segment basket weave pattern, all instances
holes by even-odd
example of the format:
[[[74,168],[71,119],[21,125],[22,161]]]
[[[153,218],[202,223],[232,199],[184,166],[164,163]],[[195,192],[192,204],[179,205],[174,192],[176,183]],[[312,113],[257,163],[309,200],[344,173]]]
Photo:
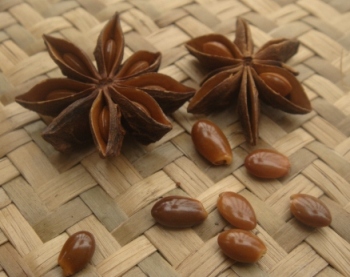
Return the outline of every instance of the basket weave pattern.
[[[66,239],[76,231],[87,230],[94,234],[97,246],[92,261],[78,276],[327,276],[350,276],[350,27],[350,2],[346,0],[118,0],[30,0],[0,0],[0,276],[62,276],[61,268],[57,264],[57,257]],[[207,116],[219,125],[227,136],[233,150],[234,160],[230,166],[212,167],[196,152],[191,141],[190,132],[193,122],[202,117],[186,113],[186,104],[171,116],[174,129],[157,143],[143,146],[126,136],[121,156],[106,160],[100,159],[93,146],[67,155],[61,155],[42,139],[40,134],[45,124],[37,114],[22,108],[13,99],[44,79],[63,76],[46,51],[42,38],[43,33],[68,39],[83,49],[91,58],[98,34],[115,12],[119,12],[125,37],[125,59],[137,50],[161,51],[163,57],[160,72],[171,76],[184,84],[197,88],[206,73],[184,47],[184,43],[193,37],[215,32],[234,39],[236,17],[241,16],[249,22],[256,48],[272,38],[284,37],[297,38],[301,43],[298,53],[288,63],[300,72],[299,77],[312,103],[313,111],[306,115],[292,115],[261,105],[260,138],[257,148],[273,148],[289,157],[292,167],[288,176],[277,180],[262,181],[249,176],[243,166],[244,159],[252,147],[246,143],[236,114],[231,109]],[[258,225],[254,232],[267,244],[268,252],[257,264],[246,266],[235,264],[221,253],[216,241],[218,232],[231,227],[217,212],[216,203],[219,193],[228,190],[240,193],[250,201],[257,215]],[[149,212],[156,200],[167,195],[186,195],[200,200],[210,214],[205,222],[196,227],[182,230],[165,229],[155,223]],[[331,226],[315,230],[302,226],[289,213],[289,196],[295,193],[306,193],[320,198],[330,208],[333,218]]]

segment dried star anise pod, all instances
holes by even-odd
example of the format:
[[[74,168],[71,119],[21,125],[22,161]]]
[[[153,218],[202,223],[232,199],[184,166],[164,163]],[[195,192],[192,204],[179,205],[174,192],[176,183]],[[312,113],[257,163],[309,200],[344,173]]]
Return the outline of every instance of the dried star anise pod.
[[[240,17],[237,21],[236,36],[233,43],[221,34],[210,34],[195,38],[185,44],[189,52],[197,58],[201,64],[211,71],[203,81],[201,87],[190,101],[187,112],[194,113],[207,113],[227,107],[236,101],[238,112],[246,139],[250,144],[255,145],[258,138],[259,104],[260,100],[273,107],[289,113],[302,114],[311,112],[311,104],[298,80],[293,75],[298,73],[284,63],[297,52],[299,44],[297,40],[281,39],[275,39],[268,42],[253,54],[254,47],[253,42],[248,24]]]
[[[17,102],[23,106],[40,114],[53,117],[52,121],[43,131],[42,136],[59,151],[64,152],[88,142],[92,137],[99,152],[102,157],[119,155],[126,129],[141,143],[148,144],[157,141],[173,127],[165,114],[173,112],[194,95],[194,89],[184,86],[169,76],[154,72],[158,70],[161,58],[160,53],[153,53],[145,51],[139,51],[131,55],[121,66],[124,50],[124,38],[120,23],[119,15],[117,13],[106,25],[99,36],[94,53],[97,65],[97,69],[82,50],[73,44],[65,40],[45,35],[44,40],[51,57],[59,67],[64,75],[68,77],[45,80],[34,87],[26,93],[16,98]]]

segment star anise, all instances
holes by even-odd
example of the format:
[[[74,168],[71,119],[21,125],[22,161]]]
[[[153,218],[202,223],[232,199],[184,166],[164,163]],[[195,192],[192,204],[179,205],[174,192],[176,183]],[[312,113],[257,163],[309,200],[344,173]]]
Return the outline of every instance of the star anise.
[[[227,107],[235,102],[246,139],[250,144],[255,145],[258,138],[259,104],[260,100],[273,107],[289,113],[302,114],[311,112],[311,105],[301,85],[294,75],[298,73],[284,63],[298,51],[299,42],[291,39],[275,39],[266,43],[254,54],[254,46],[250,30],[246,21],[242,19],[237,19],[236,36],[233,43],[223,35],[217,34],[210,34],[195,38],[187,42],[186,46],[190,53],[196,57],[206,68],[212,70],[204,80],[199,89],[189,103],[188,112],[193,113],[207,113]]]
[[[41,114],[53,117],[52,122],[43,130],[42,137],[49,142],[59,151],[63,152],[82,145],[93,139],[102,157],[119,155],[126,129],[141,143],[148,144],[157,141],[173,127],[165,114],[173,112],[194,95],[194,89],[184,86],[169,76],[155,72],[160,67],[161,54],[144,51],[138,51],[132,55],[121,65],[124,49],[124,38],[120,23],[119,15],[117,13],[106,25],[99,36],[94,53],[97,65],[97,69],[82,50],[68,41],[50,36],[44,34],[44,40],[51,57],[67,78],[48,79],[40,83],[24,94],[17,97],[16,101],[25,107]]]

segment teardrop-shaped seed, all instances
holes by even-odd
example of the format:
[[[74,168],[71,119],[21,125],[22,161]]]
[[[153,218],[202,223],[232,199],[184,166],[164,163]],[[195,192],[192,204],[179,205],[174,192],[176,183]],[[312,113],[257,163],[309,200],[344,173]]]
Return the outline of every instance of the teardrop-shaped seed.
[[[292,90],[292,87],[288,80],[284,77],[276,73],[270,72],[264,72],[259,75],[263,80],[270,88],[284,97],[288,95]]]
[[[70,92],[72,91],[63,90],[63,89],[61,90],[57,89],[59,90],[55,90],[51,92],[46,96],[46,100],[53,100],[66,97],[73,95],[74,93]]]
[[[68,66],[69,66],[76,71],[87,76],[89,76],[91,75],[89,71],[85,66],[83,62],[77,57],[71,53],[64,53],[63,55],[63,59]]]
[[[290,167],[290,163],[288,158],[282,154],[276,151],[268,149],[258,149],[251,152],[245,159],[244,165],[249,173],[257,177],[264,178],[279,178],[284,176],[288,174]]]
[[[219,212],[231,225],[240,229],[251,230],[255,228],[257,223],[256,216],[253,208],[246,198],[239,194],[234,192],[224,192],[219,195],[217,206]]]
[[[133,75],[139,72],[148,68],[149,67],[149,63],[146,61],[139,61],[135,63],[128,69],[126,74],[124,75],[126,76]]]
[[[102,137],[105,143],[109,142],[108,141],[109,131],[110,119],[109,110],[107,106],[104,106],[100,114],[99,115],[99,129]]]
[[[141,104],[137,102],[133,101],[130,101],[145,113],[149,116],[151,116],[151,115],[147,108]]]
[[[295,194],[290,197],[291,201],[290,206],[291,213],[295,216],[295,218],[306,225],[313,227],[322,227],[329,226],[332,220],[332,217],[330,212],[326,205],[317,198],[313,196],[305,194]]]
[[[156,202],[151,211],[153,218],[160,224],[168,227],[179,228],[186,228],[194,226],[199,224],[206,219],[208,214],[201,202],[195,199],[187,197],[179,196],[169,196],[163,198],[157,202]]]
[[[154,90],[161,91],[166,91],[166,90],[165,88],[158,85],[150,85],[142,87],[144,89]]]
[[[105,59],[107,72],[109,73],[112,68],[115,61],[117,51],[117,47],[115,41],[111,39],[108,39],[105,46]]]
[[[244,263],[255,263],[265,254],[267,250],[265,245],[259,237],[248,231],[239,229],[232,229],[223,232],[219,234],[218,239],[218,243],[224,254],[236,261]]]
[[[223,57],[227,58],[231,58],[233,57],[229,49],[223,44],[219,42],[215,41],[211,41],[203,44],[202,49],[203,52],[211,55]]]
[[[211,121],[204,119],[198,121],[192,126],[191,136],[195,147],[200,154],[210,162],[215,165],[227,165],[231,164],[232,160],[232,153],[229,142],[224,134],[220,128],[215,124]]]
[[[70,276],[78,272],[84,268],[90,261],[94,253],[95,249],[95,241],[94,237],[90,232],[84,231],[80,231],[72,235],[71,235],[65,243],[59,255],[58,263],[61,267],[63,271],[64,276]]]

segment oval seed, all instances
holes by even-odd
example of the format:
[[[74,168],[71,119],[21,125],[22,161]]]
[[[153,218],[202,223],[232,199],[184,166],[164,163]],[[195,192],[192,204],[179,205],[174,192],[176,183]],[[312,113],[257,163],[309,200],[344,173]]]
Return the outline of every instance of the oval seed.
[[[270,88],[284,97],[288,95],[292,90],[292,87],[288,80],[284,77],[278,74],[271,72],[264,72],[259,75],[263,80]]]
[[[218,239],[218,243],[224,254],[236,261],[244,263],[255,263],[265,254],[267,250],[265,244],[257,236],[250,232],[245,230],[237,229],[232,229],[223,232],[219,234]]]
[[[146,114],[149,116],[151,116],[151,114],[147,108],[143,105],[137,102],[133,101],[131,101],[131,102]]]
[[[68,91],[63,89],[59,90],[60,89],[56,90],[55,90],[51,92],[46,96],[46,100],[53,100],[66,97],[71,96],[75,94],[70,91]]]
[[[219,195],[219,198],[217,203],[217,207],[220,214],[232,225],[237,228],[247,230],[251,230],[255,228],[257,223],[256,216],[254,211],[251,205],[246,198],[239,194],[234,192],[224,192]]]
[[[158,85],[150,85],[146,86],[141,87],[144,89],[151,90],[161,91],[165,91],[167,90],[163,87]]]
[[[288,158],[280,153],[276,151],[268,149],[259,149],[251,152],[246,158],[244,164],[248,172],[253,175],[257,177],[264,178],[279,178],[285,176],[289,171],[290,167],[290,163]]]
[[[106,144],[108,142],[109,130],[110,119],[109,110],[107,106],[104,106],[100,114],[99,115],[99,129],[102,137]]]
[[[306,225],[313,227],[322,227],[329,226],[332,220],[332,217],[330,212],[326,205],[317,198],[310,195],[304,194],[295,194],[290,197],[291,201],[290,209],[295,218]]]
[[[88,76],[92,75],[91,74],[84,64],[78,57],[71,53],[67,53],[63,54],[63,59],[67,65],[76,71],[84,75]]]
[[[203,52],[211,55],[223,57],[228,58],[232,58],[233,56],[228,48],[223,44],[219,42],[215,41],[211,41],[203,44]]]
[[[115,41],[112,39],[108,39],[105,45],[105,59],[107,72],[110,73],[111,70],[116,59],[117,47]]]
[[[79,231],[68,238],[63,247],[61,251],[58,259],[58,263],[61,267],[63,271],[64,276],[70,276],[78,272],[84,268],[90,261],[94,253],[95,249],[95,241],[94,237],[90,232],[84,231]]]
[[[163,198],[157,202],[156,202],[151,211],[153,218],[160,224],[168,227],[183,228],[187,228],[199,224],[205,220],[208,214],[201,202],[195,199],[181,196],[169,196]]]
[[[140,72],[141,71],[147,69],[149,67],[149,63],[146,61],[139,61],[135,63],[129,68],[128,69],[126,74],[125,72],[125,76],[128,76],[133,75]]]
[[[226,137],[222,131],[217,125],[210,121],[205,119],[201,119],[203,120],[199,120],[193,125],[191,133],[192,140],[197,151],[205,158],[210,162],[215,165],[220,165],[224,164],[227,165],[232,163],[232,153],[229,142]]]

